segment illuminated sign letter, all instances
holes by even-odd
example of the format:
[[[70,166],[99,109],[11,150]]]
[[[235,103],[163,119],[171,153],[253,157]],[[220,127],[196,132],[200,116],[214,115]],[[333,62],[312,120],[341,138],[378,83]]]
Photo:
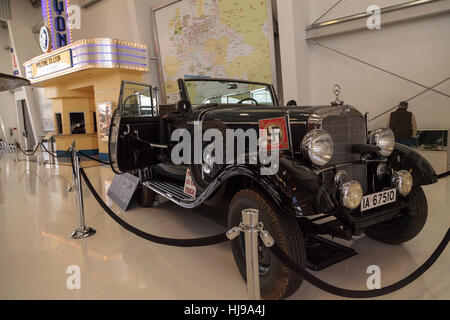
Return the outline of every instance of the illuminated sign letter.
[[[58,32],[57,37],[57,47],[62,47],[67,45],[68,44],[67,41],[67,35],[65,34],[59,34]]]
[[[62,15],[64,12],[64,4],[63,2],[58,0],[54,0],[53,3],[54,10],[58,15]]]
[[[69,0],[42,0],[42,4],[43,8],[42,13],[47,26],[50,30],[51,36],[51,40],[53,51],[61,47],[69,45],[71,42],[71,37],[70,24],[68,21],[68,12]]]
[[[57,31],[61,32],[65,32],[66,30],[65,25],[65,21],[63,17],[59,16],[55,18],[55,27]]]

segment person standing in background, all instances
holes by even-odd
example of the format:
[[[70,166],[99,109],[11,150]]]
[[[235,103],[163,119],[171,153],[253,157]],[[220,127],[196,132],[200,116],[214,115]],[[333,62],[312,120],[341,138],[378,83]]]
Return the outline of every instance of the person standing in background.
[[[412,146],[413,142],[413,138],[417,133],[417,123],[415,117],[413,113],[408,111],[409,103],[403,100],[399,105],[397,110],[390,115],[389,123],[389,127],[393,130],[397,143],[403,144],[407,146]]]

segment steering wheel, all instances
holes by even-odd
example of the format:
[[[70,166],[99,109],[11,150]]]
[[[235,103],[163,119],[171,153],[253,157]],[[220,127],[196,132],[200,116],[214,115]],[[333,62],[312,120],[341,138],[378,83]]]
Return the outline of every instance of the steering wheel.
[[[250,101],[254,102],[257,107],[259,105],[258,101],[253,98],[246,98],[241,100],[236,104],[241,104],[246,101]]]

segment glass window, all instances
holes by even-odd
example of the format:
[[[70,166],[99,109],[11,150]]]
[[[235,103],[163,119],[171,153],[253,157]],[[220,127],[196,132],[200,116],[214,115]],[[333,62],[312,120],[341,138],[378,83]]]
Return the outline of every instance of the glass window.
[[[241,104],[274,106],[274,101],[270,85],[246,82],[222,80],[206,80],[188,79],[185,80],[188,97],[193,107],[197,107],[201,105],[212,104]]]
[[[57,134],[63,134],[63,132],[62,117],[61,113],[56,113],[55,116],[56,122]]]
[[[86,134],[85,121],[84,113],[70,113],[69,116],[70,116],[71,134]]]
[[[147,117],[156,116],[155,105],[153,102],[154,100],[152,96],[152,90],[151,86],[146,85],[142,84],[138,84],[127,82],[123,82],[122,86],[121,99],[121,116],[126,117]]]
[[[97,119],[96,112],[93,112],[93,116],[94,128],[94,132],[97,132]]]

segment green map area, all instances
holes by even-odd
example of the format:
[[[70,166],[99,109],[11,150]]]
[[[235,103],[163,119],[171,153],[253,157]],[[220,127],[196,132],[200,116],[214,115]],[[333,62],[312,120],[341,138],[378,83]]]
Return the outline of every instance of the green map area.
[[[155,11],[155,15],[163,72],[166,97],[168,103],[174,103],[178,98],[177,79],[192,76],[205,76],[217,78],[224,78],[248,80],[261,82],[272,83],[271,58],[271,35],[273,31],[271,20],[268,16],[268,0],[248,0],[244,1],[226,0],[184,0]]]

